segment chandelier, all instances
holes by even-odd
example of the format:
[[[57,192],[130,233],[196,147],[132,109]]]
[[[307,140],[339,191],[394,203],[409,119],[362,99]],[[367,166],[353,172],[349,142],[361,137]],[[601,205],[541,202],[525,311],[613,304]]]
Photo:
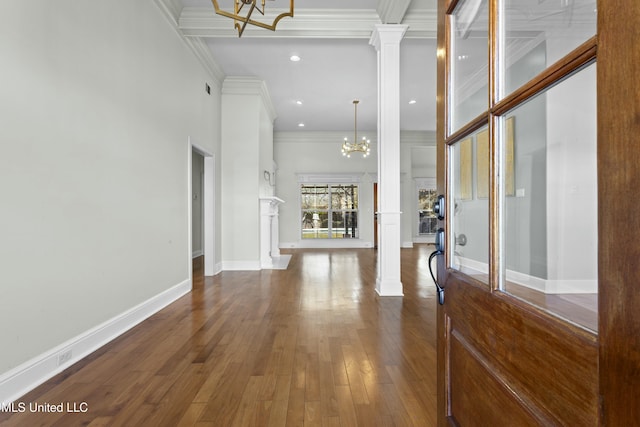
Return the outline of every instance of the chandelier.
[[[342,156],[350,157],[352,152],[361,152],[365,158],[370,154],[370,141],[365,136],[358,142],[357,133],[357,107],[360,100],[354,100],[353,102],[355,111],[354,116],[354,138],[353,142],[349,142],[348,138],[345,136],[342,146]]]
[[[228,3],[233,1],[234,5],[233,12],[226,11],[220,8],[218,0],[212,0],[213,5],[216,13],[234,20],[234,26],[238,31],[239,37],[241,37],[247,24],[251,24],[256,26],[274,31],[278,22],[283,18],[288,16],[293,17],[294,13],[294,0],[290,0],[289,10],[276,16],[271,24],[259,21],[252,18],[254,11],[257,11],[260,15],[265,16],[265,4],[267,0],[221,0],[222,3]],[[275,0],[268,0],[273,2]]]

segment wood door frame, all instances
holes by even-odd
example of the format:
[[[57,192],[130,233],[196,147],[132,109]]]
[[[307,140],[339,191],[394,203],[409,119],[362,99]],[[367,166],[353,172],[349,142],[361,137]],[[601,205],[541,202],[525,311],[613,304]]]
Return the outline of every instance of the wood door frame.
[[[640,185],[640,150],[638,145],[640,132],[640,50],[637,45],[640,34],[640,2],[631,2],[598,0],[598,94],[598,138],[598,173],[599,315],[599,353],[600,425],[615,426],[634,425],[640,418],[640,406],[637,399],[640,394],[640,293],[637,288],[640,272],[640,222],[636,192]]]

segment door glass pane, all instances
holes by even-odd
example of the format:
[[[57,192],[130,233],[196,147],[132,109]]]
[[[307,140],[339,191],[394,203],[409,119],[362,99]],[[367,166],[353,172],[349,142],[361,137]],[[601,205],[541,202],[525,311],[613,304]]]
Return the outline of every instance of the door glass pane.
[[[452,267],[472,276],[488,284],[489,226],[489,146],[488,131],[486,127],[476,133],[450,146],[451,154],[451,182],[453,198],[449,208],[453,213],[449,237]]]
[[[450,70],[451,78],[451,95],[449,108],[451,128],[450,133],[454,132],[484,112],[488,110],[488,9],[486,0],[461,0],[450,18],[451,28]]]
[[[504,160],[505,194],[504,256],[506,265],[504,290],[581,325],[597,331],[597,243],[596,68],[595,63],[514,110],[503,119],[502,126]]]
[[[504,88],[501,92],[506,96],[596,34],[596,23],[597,13],[595,0],[541,0],[535,1],[505,0],[504,52],[505,52],[503,64]]]

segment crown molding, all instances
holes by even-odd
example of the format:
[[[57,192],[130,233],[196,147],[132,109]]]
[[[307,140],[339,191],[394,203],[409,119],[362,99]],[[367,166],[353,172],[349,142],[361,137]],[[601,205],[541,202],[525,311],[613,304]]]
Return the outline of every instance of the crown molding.
[[[408,25],[408,29],[403,38],[418,38],[437,39],[437,9],[430,10],[422,9],[408,12],[403,19],[402,24]]]
[[[346,9],[335,10],[325,9],[303,9],[295,13],[294,18],[286,18],[279,22],[276,31],[270,31],[248,25],[242,38],[257,37],[272,37],[285,38],[289,37],[306,38],[370,38],[375,25],[382,24],[380,18],[376,10]],[[238,37],[237,32],[233,27],[231,19],[215,14],[213,8],[187,7],[182,9],[178,22],[179,30],[187,37]],[[410,25],[406,37],[413,38],[436,37],[436,10],[416,10],[405,15],[404,23]],[[283,11],[279,9],[265,12],[265,21],[269,21]]]
[[[180,0],[153,0],[160,9],[164,15],[174,27],[176,27],[181,13],[183,8],[182,4]]]
[[[268,37],[339,38],[365,38],[369,37],[373,24],[381,22],[375,10],[348,10],[304,9],[295,13],[294,18],[285,18],[279,22],[275,32],[252,26],[247,26],[242,38],[257,37]],[[213,8],[184,8],[179,19],[179,27],[186,37],[238,37],[238,32],[233,28],[232,19],[215,14]],[[278,15],[284,11],[280,9],[266,10],[264,21],[269,23]]]
[[[305,131],[283,132],[274,132],[274,143],[294,143],[298,144],[303,143],[329,143],[341,145],[345,136],[348,136],[353,130],[345,132],[335,131]],[[360,133],[370,139],[372,145],[377,143],[376,132],[374,131],[362,131]]]
[[[180,0],[154,0],[154,2],[178,37],[181,39],[192,52],[212,79],[214,84],[220,87],[225,76],[221,68],[215,60],[210,50],[202,39],[196,38],[187,38],[178,27],[178,20],[183,8]]]
[[[259,97],[262,101],[266,109],[272,123],[277,118],[277,114],[273,105],[266,83],[262,80],[254,77],[230,76],[225,78],[222,86],[221,93],[224,95],[254,95]]]
[[[330,131],[305,131],[281,132],[274,132],[274,143],[328,143],[341,144],[345,136],[350,132]],[[435,146],[436,142],[436,135],[435,131],[400,131],[400,142],[410,144],[421,144],[427,146]],[[359,131],[360,134],[365,135],[370,139],[373,146],[377,143],[377,131]]]
[[[183,37],[187,45],[204,67],[207,72],[213,77],[217,86],[221,87],[226,75],[214,58],[211,51],[204,40],[200,38],[193,38]]]

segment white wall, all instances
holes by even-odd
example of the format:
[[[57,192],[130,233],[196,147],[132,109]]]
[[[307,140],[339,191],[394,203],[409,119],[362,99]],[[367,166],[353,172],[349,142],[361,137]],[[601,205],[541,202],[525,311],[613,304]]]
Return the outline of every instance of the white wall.
[[[205,82],[214,83],[152,1],[113,0],[106,2],[83,1],[5,0],[0,3],[0,15],[6,18],[0,29],[0,118],[0,277],[0,335],[2,339],[0,375],[42,354],[166,291],[190,281],[188,214],[189,157],[188,136],[193,137],[213,154],[219,150],[215,115],[220,103],[215,90],[210,97],[204,90]]]
[[[226,270],[251,270],[260,269],[260,221],[259,198],[273,191],[264,178],[263,171],[273,169],[273,121],[275,116],[265,83],[254,78],[234,77],[227,77],[224,82],[222,92],[222,193],[221,197],[222,211],[222,228],[221,232],[223,261],[221,266]]]
[[[264,197],[275,196],[275,178],[273,136],[273,119],[268,113],[265,108],[262,108],[260,114],[260,122],[259,137],[260,143],[259,150],[260,154],[258,175],[259,189],[259,196]]]
[[[580,292],[596,292],[597,276],[597,229],[598,225],[597,186],[596,67],[590,66],[552,89],[547,95],[547,192],[546,197],[548,201],[547,212],[548,278],[555,280],[572,280],[576,283],[582,282]]]
[[[377,146],[375,132],[361,131],[362,135],[372,140],[371,154],[367,159],[356,153],[349,158],[341,156],[340,148],[345,134],[341,132],[286,132],[276,133],[274,139],[274,157],[278,166],[276,195],[286,202],[280,208],[280,241],[283,248],[316,246],[317,247],[372,247],[374,238],[373,223],[374,214],[373,199],[373,183],[377,181]],[[301,240],[299,181],[299,174],[340,175],[352,174],[360,177],[359,207],[359,239]],[[410,246],[414,240],[413,223],[417,221],[415,186],[411,168],[411,147],[424,146],[434,143],[433,132],[402,132],[401,137],[401,204],[403,211],[401,226],[402,245]]]

